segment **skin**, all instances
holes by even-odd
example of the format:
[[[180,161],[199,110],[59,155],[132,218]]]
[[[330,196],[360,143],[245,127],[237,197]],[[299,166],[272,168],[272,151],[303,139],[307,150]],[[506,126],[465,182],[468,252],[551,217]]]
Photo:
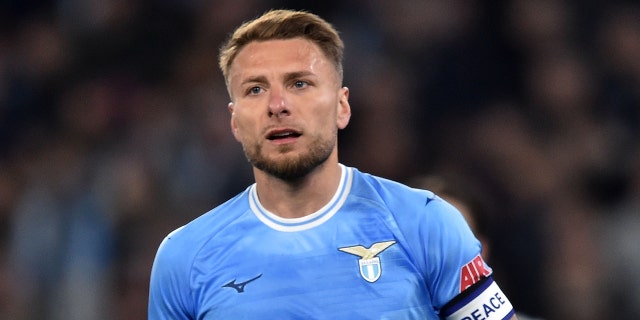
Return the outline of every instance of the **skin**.
[[[273,213],[284,218],[299,218],[316,212],[330,200],[338,186],[341,172],[338,162],[337,141],[337,132],[347,126],[351,115],[348,99],[349,89],[342,86],[334,66],[313,42],[300,38],[283,40],[272,40],[249,43],[239,52],[231,65],[228,80],[231,99],[228,108],[231,114],[231,126],[234,136],[242,145],[247,157],[252,164],[259,198],[262,205]],[[278,135],[288,134],[275,140]]]

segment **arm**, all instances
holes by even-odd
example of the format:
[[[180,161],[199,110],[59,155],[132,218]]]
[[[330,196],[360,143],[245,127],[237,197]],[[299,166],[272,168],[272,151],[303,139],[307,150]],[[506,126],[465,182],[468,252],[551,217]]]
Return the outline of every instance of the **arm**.
[[[148,320],[185,320],[192,319],[188,312],[189,308],[188,270],[182,267],[185,259],[180,256],[180,251],[170,245],[170,237],[167,237],[160,246],[153,263],[150,281],[148,312]]]
[[[443,307],[441,317],[446,320],[464,320],[477,319],[494,320],[517,319],[512,305],[493,279],[489,276],[481,280],[458,295]]]
[[[480,254],[481,248],[479,241],[475,238],[463,217],[456,209],[440,199],[436,198],[427,204],[427,208],[432,207],[426,212],[430,217],[426,223],[430,228],[423,235],[428,248],[432,248],[426,257],[426,261],[431,261],[432,268],[428,271],[432,276],[426,278],[431,280],[429,285],[436,300],[434,305],[441,306],[440,315],[443,319],[452,320],[484,319],[491,320],[517,319],[512,305],[492,277],[493,270],[487,265]]]

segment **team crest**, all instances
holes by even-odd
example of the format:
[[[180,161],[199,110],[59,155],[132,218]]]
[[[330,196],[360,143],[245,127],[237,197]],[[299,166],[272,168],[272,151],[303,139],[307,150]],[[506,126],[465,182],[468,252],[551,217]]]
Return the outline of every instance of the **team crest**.
[[[372,283],[376,281],[380,278],[382,271],[380,259],[377,255],[397,242],[394,240],[375,243],[369,248],[360,245],[340,248],[338,250],[358,256],[360,258],[358,262],[361,276],[367,281]]]

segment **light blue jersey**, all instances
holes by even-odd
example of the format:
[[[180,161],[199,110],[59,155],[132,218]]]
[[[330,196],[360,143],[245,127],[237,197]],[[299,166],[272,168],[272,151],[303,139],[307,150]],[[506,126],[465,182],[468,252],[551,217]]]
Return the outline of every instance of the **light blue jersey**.
[[[475,319],[504,319],[514,314],[511,305],[490,277],[491,270],[480,257],[481,248],[462,216],[456,209],[429,191],[418,190],[341,165],[342,175],[338,190],[327,205],[311,215],[295,219],[283,219],[264,209],[258,199],[254,184],[237,196],[168,235],[159,248],[151,274],[149,319],[440,319]]]

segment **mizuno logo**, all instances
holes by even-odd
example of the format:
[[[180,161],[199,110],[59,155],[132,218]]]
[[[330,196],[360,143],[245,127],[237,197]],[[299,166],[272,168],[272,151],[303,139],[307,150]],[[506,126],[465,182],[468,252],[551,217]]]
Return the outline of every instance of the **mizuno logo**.
[[[256,280],[262,276],[262,274],[259,275],[251,279],[244,281],[245,282],[235,283],[236,279],[234,279],[228,283],[224,285],[223,286],[223,287],[227,287],[235,289],[238,293],[243,293],[244,291],[245,286],[249,283]]]
[[[374,282],[378,280],[381,274],[381,266],[380,259],[377,255],[397,242],[394,240],[375,243],[368,249],[361,245],[339,248],[338,250],[355,255],[361,258],[358,262],[361,276],[368,282]]]

